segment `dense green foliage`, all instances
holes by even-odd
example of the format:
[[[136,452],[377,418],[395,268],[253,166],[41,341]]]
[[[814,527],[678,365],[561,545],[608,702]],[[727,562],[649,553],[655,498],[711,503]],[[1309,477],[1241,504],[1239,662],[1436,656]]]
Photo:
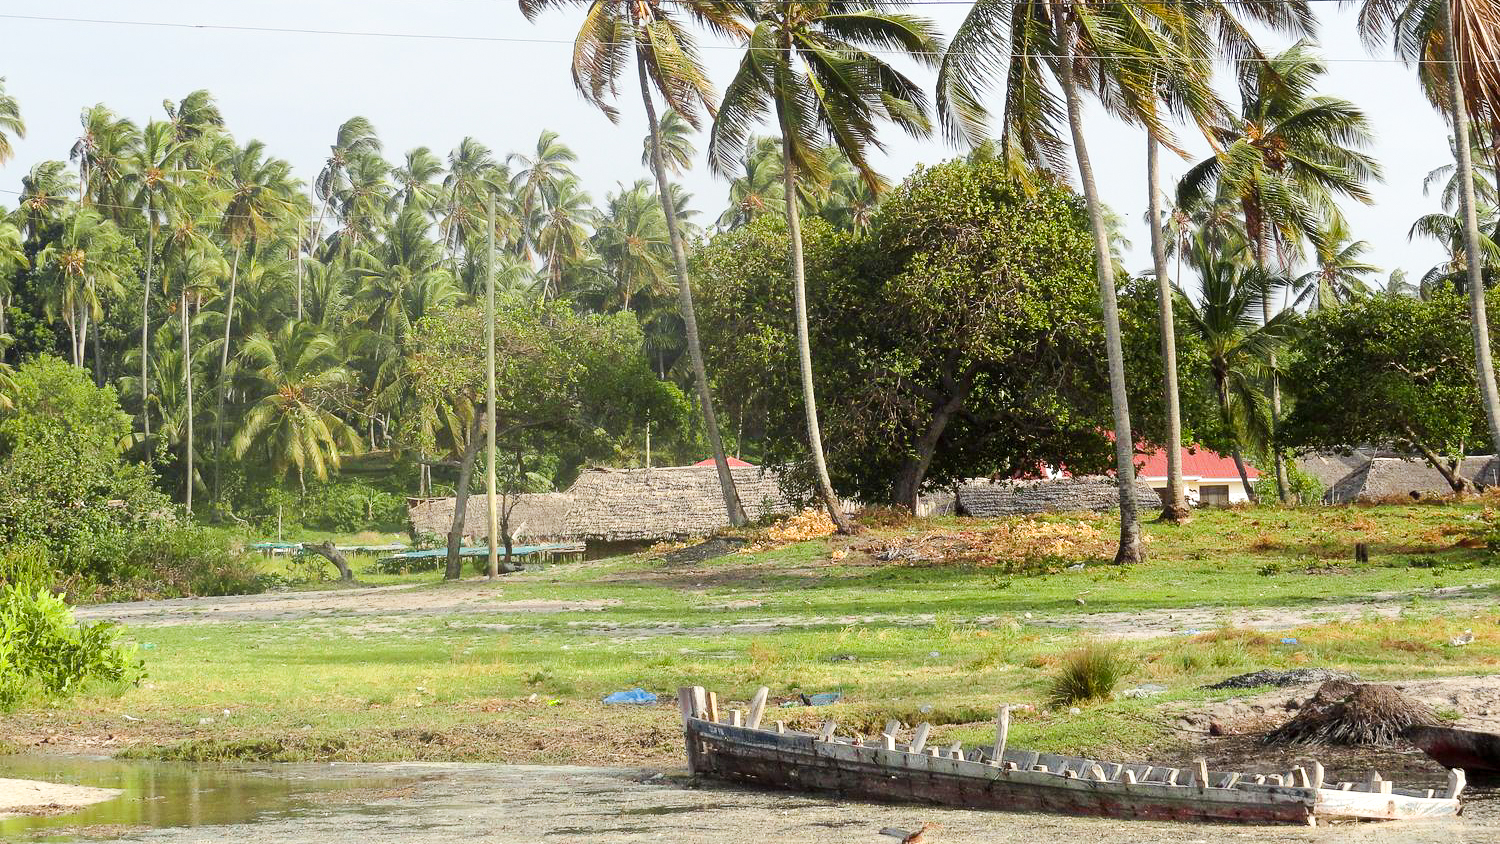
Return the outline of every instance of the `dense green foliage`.
[[[0,710],[8,709],[29,698],[65,697],[94,682],[115,683],[133,681],[141,676],[140,664],[132,659],[130,651],[116,644],[117,630],[110,624],[78,626],[68,605],[49,590],[51,575],[45,550],[37,545],[11,545],[0,557]]]

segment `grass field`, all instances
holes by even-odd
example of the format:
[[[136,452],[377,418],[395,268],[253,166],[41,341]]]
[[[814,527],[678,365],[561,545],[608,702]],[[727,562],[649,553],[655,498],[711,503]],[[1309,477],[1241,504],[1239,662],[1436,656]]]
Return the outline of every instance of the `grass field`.
[[[1015,741],[1039,749],[1100,754],[1142,752],[1172,742],[1173,709],[1210,697],[1203,683],[1266,666],[1323,666],[1352,669],[1371,679],[1491,672],[1500,660],[1500,617],[1486,606],[1500,588],[1500,567],[1480,545],[1482,504],[1204,511],[1187,526],[1148,525],[1150,561],[1124,569],[1104,563],[1116,525],[1109,516],[990,522],[947,519],[891,524],[854,537],[752,545],[748,550],[699,563],[668,563],[651,553],[545,568],[500,580],[435,583],[436,574],[406,576],[434,607],[455,599],[454,611],[382,609],[391,591],[350,589],[323,609],[243,621],[215,620],[214,599],[188,603],[198,615],[180,623],[126,627],[149,673],[141,686],[0,715],[0,739],[23,747],[40,741],[153,757],[371,760],[428,759],[607,764],[672,761],[680,752],[674,689],[696,683],[741,701],[766,684],[777,702],[801,693],[841,691],[837,706],[780,708],[774,717],[808,726],[830,716],[869,735],[888,718],[933,722],[935,740],[982,741],[999,703],[1033,704],[1014,724]],[[1154,695],[1084,704],[1078,714],[1046,706],[1049,685],[1070,649],[1115,638],[1128,673],[1118,688],[1153,687]],[[603,706],[604,694],[639,686],[663,696],[659,706]],[[1225,621],[1244,609],[1258,609],[1283,631],[1257,632]],[[1370,563],[1353,563],[1353,543],[1370,543]],[[1472,645],[1452,648],[1448,640],[1467,628],[1476,635]]]

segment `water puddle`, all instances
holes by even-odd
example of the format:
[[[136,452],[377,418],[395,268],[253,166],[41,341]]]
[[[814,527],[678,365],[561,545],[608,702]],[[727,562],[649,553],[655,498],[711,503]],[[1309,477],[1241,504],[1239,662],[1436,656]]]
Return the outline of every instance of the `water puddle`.
[[[83,838],[113,837],[149,828],[184,827],[241,823],[314,811],[322,807],[400,795],[423,778],[416,776],[373,777],[365,775],[341,775],[339,766],[311,765],[238,766],[126,761],[107,758],[21,755],[0,757],[0,777],[36,780],[122,790],[114,799],[54,816],[0,819],[0,842],[74,841]]]

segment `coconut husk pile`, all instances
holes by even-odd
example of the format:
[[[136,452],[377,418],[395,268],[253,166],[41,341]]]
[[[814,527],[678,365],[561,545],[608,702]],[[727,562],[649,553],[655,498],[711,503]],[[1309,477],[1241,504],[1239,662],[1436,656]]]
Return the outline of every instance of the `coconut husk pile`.
[[[1305,703],[1295,717],[1263,738],[1264,743],[1278,745],[1309,744],[1389,746],[1403,736],[1410,727],[1438,723],[1437,716],[1429,707],[1404,695],[1392,686],[1377,684],[1360,684],[1336,678],[1322,684],[1314,696]]]

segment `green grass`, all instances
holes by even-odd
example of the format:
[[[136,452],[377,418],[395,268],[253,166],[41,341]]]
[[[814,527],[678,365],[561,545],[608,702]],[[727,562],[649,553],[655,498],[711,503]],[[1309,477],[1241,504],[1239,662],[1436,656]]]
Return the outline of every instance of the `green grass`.
[[[1494,613],[1456,619],[1441,600],[1406,600],[1400,618],[1308,627],[1267,635],[1232,629],[1119,644],[1124,690],[1147,683],[1166,687],[1156,696],[1082,704],[1080,716],[1048,709],[1048,689],[1065,654],[1091,638],[1070,626],[1089,613],[1205,607],[1316,610],[1319,603],[1355,601],[1375,593],[1416,593],[1439,586],[1473,586],[1490,596],[1500,581],[1490,553],[1456,544],[1476,530],[1477,505],[1203,512],[1188,526],[1148,525],[1150,561],[1124,569],[1101,564],[1070,572],[1071,557],[1017,567],[1004,555],[962,563],[882,564],[866,553],[879,545],[976,525],[949,520],[879,529],[854,539],[815,540],[674,569],[641,555],[555,567],[503,581],[495,600],[605,601],[601,610],[537,613],[481,611],[439,616],[322,615],[314,619],[127,629],[125,638],[142,644],[149,677],[143,685],[118,696],[96,695],[0,719],[3,735],[27,736],[64,725],[75,739],[110,734],[134,754],[189,759],[462,759],[597,763],[666,762],[680,755],[674,689],[691,683],[717,690],[730,707],[766,684],[777,702],[803,692],[843,691],[843,702],[828,708],[778,708],[770,718],[810,727],[829,716],[869,736],[888,718],[934,723],[934,740],[985,741],[1000,703],[1033,705],[1015,714],[1015,742],[1042,750],[1098,754],[1142,752],[1169,740],[1172,707],[1209,698],[1203,683],[1262,667],[1323,666],[1352,669],[1372,679],[1491,672],[1500,660],[1500,628]],[[663,696],[657,707],[604,707],[597,702],[609,692],[638,686]],[[717,626],[770,619],[783,626],[771,633],[722,632]],[[475,582],[441,584],[430,574],[410,577],[430,590],[476,590]],[[1107,518],[1085,520],[1106,545],[1116,526]],[[1452,649],[1445,642],[1466,628],[1477,634],[1473,645]],[[1354,541],[1371,543],[1371,563],[1353,564]]]

